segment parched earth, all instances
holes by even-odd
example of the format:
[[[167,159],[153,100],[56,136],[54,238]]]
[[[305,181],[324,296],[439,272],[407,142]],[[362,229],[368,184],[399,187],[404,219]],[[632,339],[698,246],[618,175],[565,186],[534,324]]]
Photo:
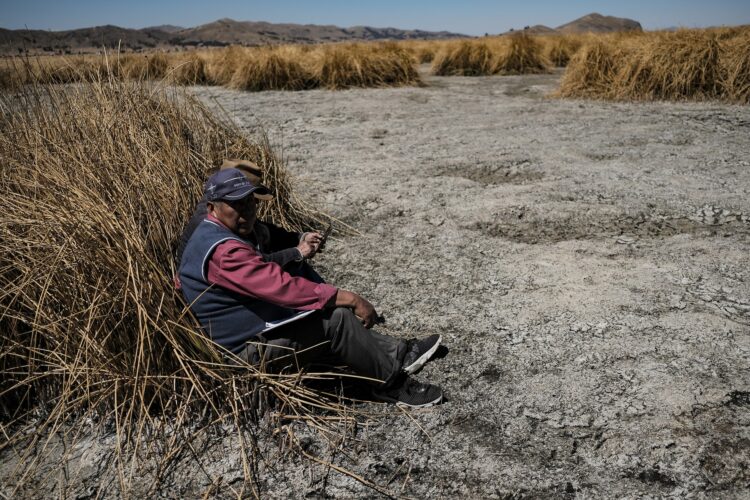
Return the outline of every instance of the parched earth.
[[[394,495],[453,498],[748,497],[750,479],[750,108],[712,103],[615,103],[563,100],[546,97],[557,85],[559,74],[521,77],[427,78],[427,87],[367,90],[245,93],[216,88],[194,88],[200,98],[253,134],[262,126],[282,151],[302,193],[364,235],[334,238],[316,264],[329,281],[367,296],[388,319],[384,331],[401,337],[441,333],[450,353],[426,366],[417,378],[442,385],[451,400],[441,406],[409,413],[378,405],[368,405],[385,414],[360,429],[344,453],[323,456],[388,489]],[[357,481],[317,465],[287,458],[259,479],[268,497],[368,497],[380,494]],[[202,470],[188,468],[166,496],[194,496],[210,487],[212,474],[229,486],[242,477],[241,459],[227,443],[207,450]],[[231,493],[217,484],[217,497]]]
[[[425,88],[245,94],[211,87],[197,90],[208,105],[219,105],[252,134],[261,125],[282,149],[301,190],[365,236],[336,239],[318,265],[332,282],[367,296],[387,316],[387,331],[402,336],[441,333],[451,353],[426,367],[418,378],[442,385],[451,399],[446,405],[405,415],[398,411],[368,426],[366,446],[341,463],[402,494],[418,497],[632,497],[647,496],[746,497],[750,488],[750,108],[712,103],[611,103],[561,100],[545,97],[556,87],[558,75],[514,77],[430,78]],[[329,477],[324,489],[313,474],[305,483],[278,478],[268,485],[270,494],[347,496],[374,493],[347,479]]]

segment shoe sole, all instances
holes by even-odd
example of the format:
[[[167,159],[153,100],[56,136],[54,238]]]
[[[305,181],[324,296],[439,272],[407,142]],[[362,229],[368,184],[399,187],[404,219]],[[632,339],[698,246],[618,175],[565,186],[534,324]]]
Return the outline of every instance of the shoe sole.
[[[424,365],[434,354],[440,345],[442,340],[442,336],[438,336],[437,342],[427,351],[410,365],[408,367],[404,367],[403,370],[407,374],[411,375],[415,373],[424,366]]]
[[[441,403],[443,399],[442,393],[439,397],[432,401],[418,405],[404,403],[402,402],[396,402],[395,405],[401,408],[409,408],[413,409],[424,408],[430,407]]]

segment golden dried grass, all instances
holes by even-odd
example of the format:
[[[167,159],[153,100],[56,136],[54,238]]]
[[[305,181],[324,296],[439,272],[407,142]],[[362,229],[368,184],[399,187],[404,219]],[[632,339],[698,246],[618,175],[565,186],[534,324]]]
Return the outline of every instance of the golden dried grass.
[[[559,94],[565,97],[571,97],[594,98],[603,96],[610,92],[613,84],[616,71],[615,51],[611,45],[600,40],[583,46],[570,61],[561,82]]]
[[[431,63],[436,55],[441,49],[445,42],[437,40],[428,41],[420,40],[410,40],[398,42],[398,45],[412,55],[418,64],[422,64]]]
[[[125,78],[139,80],[160,79],[164,77],[167,71],[169,65],[169,61],[165,53],[155,52],[147,54],[135,54],[121,55],[118,60],[120,74]]]
[[[171,59],[170,64],[165,76],[170,83],[178,85],[201,85],[211,83],[206,71],[206,63],[202,55],[196,52],[190,52]]]
[[[256,91],[273,90],[304,90],[315,86],[313,76],[299,61],[295,53],[278,48],[263,48],[247,52],[237,64],[237,68],[234,72],[228,87],[240,90]]]
[[[226,48],[209,51],[205,54],[207,62],[205,71],[208,80],[216,85],[229,86],[233,76],[237,70],[242,61],[246,60],[248,53],[250,49],[238,46],[231,46]]]
[[[321,47],[310,55],[312,72],[318,85],[330,89],[343,89],[355,87],[390,87],[422,84],[421,79],[409,53],[394,43],[379,43],[375,44],[333,44]]]
[[[619,100],[721,100],[731,102],[748,103],[748,82],[750,78],[750,65],[748,61],[748,35],[750,27],[714,30],[685,30],[639,34],[625,34],[598,37],[584,46],[570,62],[562,80],[559,95],[563,97],[577,97]]]
[[[483,41],[467,40],[446,43],[433,59],[431,69],[432,74],[440,76],[481,76],[494,74],[496,67],[496,58],[488,44]]]
[[[724,98],[732,102],[742,103],[746,104],[750,103],[750,28],[735,33],[730,37],[724,37],[721,42],[722,55],[720,59],[721,73],[721,82]]]
[[[224,49],[171,54],[152,53],[146,56],[130,54],[98,57],[98,66],[82,71],[80,58],[48,58],[52,62],[32,63],[35,70],[17,82],[18,73],[8,69],[13,63],[5,63],[0,70],[0,84],[5,88],[15,88],[26,83],[66,83],[91,80],[87,75],[104,74],[125,79],[167,79],[170,83],[180,85],[211,84],[228,86],[237,89],[256,91],[269,90],[302,90],[321,87],[332,89],[342,89],[354,87],[384,87],[422,84],[414,60],[408,51],[396,43],[333,44],[315,47],[294,45],[256,48],[230,47]],[[90,64],[97,58],[85,61]]]
[[[619,99],[669,100],[688,99],[700,100],[717,98],[720,94],[719,61],[720,54],[718,37],[711,31],[684,30],[673,33],[660,33],[643,39],[624,54],[618,61],[619,69],[615,79],[616,86],[612,88],[614,98]]]
[[[544,55],[551,64],[556,67],[563,67],[567,66],[570,60],[581,47],[583,43],[582,37],[574,35],[551,35],[542,37],[543,49]]]
[[[506,43],[502,44],[498,54],[493,72],[503,74],[526,74],[547,72],[549,68],[549,64],[544,56],[542,45],[533,37],[521,32],[507,37]]]
[[[523,33],[518,33],[510,36],[488,37],[477,40],[463,40],[448,42],[444,42],[442,47],[433,60],[431,70],[432,74],[440,76],[483,76],[499,74],[520,74],[546,72],[549,65],[543,53],[543,45],[534,38]]]

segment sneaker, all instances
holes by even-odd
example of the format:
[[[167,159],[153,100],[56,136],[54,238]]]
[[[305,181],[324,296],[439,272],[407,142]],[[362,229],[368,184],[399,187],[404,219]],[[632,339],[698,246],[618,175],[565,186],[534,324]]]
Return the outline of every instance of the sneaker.
[[[420,370],[429,359],[433,356],[440,344],[441,340],[441,336],[436,333],[421,340],[411,340],[407,341],[406,353],[402,363],[402,370],[408,374],[413,374]]]
[[[402,383],[389,389],[379,390],[373,390],[372,394],[375,400],[397,404],[397,406],[413,408],[422,408],[432,406],[441,402],[443,398],[443,393],[441,387],[434,385],[419,382],[407,376],[403,378]]]

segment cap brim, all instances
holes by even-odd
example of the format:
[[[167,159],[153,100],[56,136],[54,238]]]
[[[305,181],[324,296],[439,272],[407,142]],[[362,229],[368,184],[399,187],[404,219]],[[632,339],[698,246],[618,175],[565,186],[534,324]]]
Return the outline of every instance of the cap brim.
[[[257,188],[251,186],[238,189],[229,194],[227,194],[221,197],[222,200],[230,200],[230,201],[242,199],[246,197],[250,194],[254,192]]]
[[[253,186],[243,187],[221,197],[220,200],[226,200],[233,201],[243,199],[252,193],[256,199],[265,201],[273,199],[273,195],[269,188],[260,185],[258,186]]]

